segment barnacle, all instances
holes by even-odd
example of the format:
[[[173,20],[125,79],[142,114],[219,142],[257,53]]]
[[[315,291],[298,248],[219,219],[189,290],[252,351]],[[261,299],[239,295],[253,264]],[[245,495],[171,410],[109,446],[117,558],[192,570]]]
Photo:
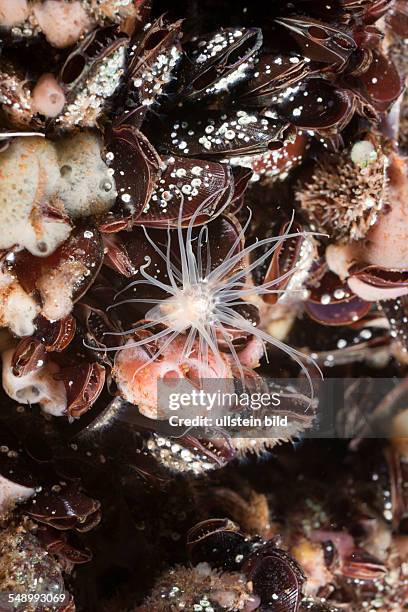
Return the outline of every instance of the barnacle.
[[[172,79],[172,74],[182,55],[180,42],[181,34],[181,20],[168,25],[162,17],[146,26],[146,30],[143,34],[136,37],[129,49],[129,63],[126,77],[129,84],[127,94],[126,106],[129,106],[128,113],[135,103],[145,109],[153,105],[156,100],[164,93],[166,87]]]
[[[351,294],[367,302],[379,302],[384,313],[389,317],[391,337],[397,339],[406,353],[406,317],[404,297],[407,293],[406,256],[405,251],[405,234],[406,226],[404,222],[407,184],[407,169],[405,159],[395,154],[390,156],[388,192],[389,200],[387,214],[381,216],[377,222],[366,235],[366,239],[342,245],[330,244],[326,251],[326,260],[332,271],[343,279],[347,279],[347,284]]]
[[[351,148],[331,157],[326,156],[319,160],[310,182],[304,186],[300,186],[297,193],[297,198],[314,227],[329,234],[332,238],[346,241],[363,239],[369,230],[375,223],[388,201],[387,182],[387,174],[388,158],[370,138],[356,141]]]

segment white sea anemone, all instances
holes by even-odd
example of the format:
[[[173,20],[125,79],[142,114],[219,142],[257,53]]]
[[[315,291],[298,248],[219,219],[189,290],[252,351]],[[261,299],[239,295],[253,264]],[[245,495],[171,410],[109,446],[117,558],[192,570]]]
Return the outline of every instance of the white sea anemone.
[[[254,286],[250,280],[251,271],[264,263],[285,239],[309,235],[305,233],[289,233],[291,223],[284,235],[259,240],[243,249],[239,249],[249,225],[250,217],[239,233],[222,263],[214,268],[208,246],[208,226],[201,227],[197,236],[193,237],[193,225],[204,206],[200,206],[191,218],[187,228],[183,231],[181,207],[179,214],[177,229],[179,260],[177,264],[171,260],[171,230],[167,232],[167,247],[165,252],[151,238],[145,229],[146,238],[159,256],[165,262],[168,282],[163,282],[148,272],[151,261],[147,256],[146,263],[140,269],[141,278],[132,282],[115,297],[132,288],[136,293],[138,285],[151,285],[165,292],[163,299],[131,298],[116,303],[111,306],[135,303],[155,304],[145,315],[147,322],[124,332],[115,332],[111,335],[133,334],[145,330],[151,332],[128,340],[125,345],[112,347],[108,350],[125,350],[156,343],[157,351],[138,368],[143,369],[164,354],[175,340],[184,339],[184,347],[179,353],[178,358],[181,364],[194,352],[202,366],[203,372],[208,372],[210,363],[217,365],[215,371],[221,372],[225,371],[225,353],[221,352],[218,344],[221,340],[228,348],[241,380],[245,379],[244,370],[232,338],[238,332],[258,339],[263,343],[265,355],[267,345],[279,348],[297,362],[304,372],[312,389],[311,377],[305,363],[311,359],[272,336],[242,315],[236,308],[249,302],[253,296],[281,292],[275,288],[284,279],[298,270],[296,265],[282,276],[260,286]],[[263,252],[249,263],[249,257],[262,246]]]

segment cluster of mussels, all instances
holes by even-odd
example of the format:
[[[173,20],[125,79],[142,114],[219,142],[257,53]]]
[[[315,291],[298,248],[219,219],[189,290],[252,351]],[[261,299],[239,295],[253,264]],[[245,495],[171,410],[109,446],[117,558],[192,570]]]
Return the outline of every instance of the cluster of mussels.
[[[404,0],[87,0],[0,0],[0,349],[2,364],[0,427],[0,610],[13,612],[177,612],[403,612],[408,602],[408,119],[408,3]],[[290,418],[287,433],[272,437],[268,431],[205,431],[169,427],[158,383],[175,381],[191,392],[207,380],[222,381],[223,392],[276,390],[278,376],[283,399],[271,414]],[[336,413],[336,440],[305,439],[319,416],[330,410],[333,396],[293,392],[293,379],[310,391],[320,375],[344,380],[345,407]],[[381,423],[382,438],[368,439],[365,412]],[[381,396],[374,379],[394,381]]]

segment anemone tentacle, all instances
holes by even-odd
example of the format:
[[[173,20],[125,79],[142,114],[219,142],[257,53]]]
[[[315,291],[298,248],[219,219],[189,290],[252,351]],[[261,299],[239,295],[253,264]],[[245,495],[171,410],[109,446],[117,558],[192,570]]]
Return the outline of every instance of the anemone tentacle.
[[[124,336],[144,330],[150,330],[151,335],[139,339],[129,340],[123,345],[105,349],[124,351],[158,342],[158,347],[152,356],[138,367],[133,376],[159,358],[178,337],[185,336],[184,346],[177,356],[177,364],[182,365],[185,360],[196,354],[205,371],[210,372],[210,356],[219,374],[224,373],[226,362],[218,344],[220,337],[224,340],[241,379],[245,380],[244,370],[233,342],[233,331],[260,339],[267,357],[267,345],[273,346],[287,354],[298,364],[305,374],[313,397],[313,383],[305,363],[312,363],[319,370],[310,357],[303,354],[259,328],[236,310],[235,306],[252,303],[246,298],[273,293],[278,295],[284,291],[276,287],[299,269],[296,264],[280,276],[260,286],[249,286],[248,279],[251,272],[263,264],[288,239],[315,235],[315,232],[290,232],[294,219],[294,212],[282,235],[257,240],[244,248],[238,248],[244,241],[251,219],[251,211],[244,225],[238,232],[224,259],[218,266],[214,266],[209,246],[209,227],[205,223],[200,229],[197,236],[193,236],[193,230],[199,216],[208,204],[207,200],[203,201],[190,218],[187,227],[183,227],[184,198],[181,193],[181,202],[176,230],[178,257],[172,260],[172,233],[169,226],[167,233],[167,245],[157,245],[143,225],[146,240],[166,264],[167,281],[160,280],[147,271],[152,262],[147,255],[146,262],[138,269],[143,279],[134,280],[115,295],[115,302],[109,308],[136,303],[152,305],[143,318],[148,322],[122,332],[106,332],[109,336]],[[156,299],[137,297],[116,301],[123,293],[132,289],[137,292],[138,285],[150,285],[164,292],[164,297]],[[255,257],[249,265],[237,268],[261,247],[267,247],[263,253]],[[153,329],[159,324],[166,326],[158,330]],[[206,258],[203,250],[206,245]],[[192,246],[196,240],[196,249]]]

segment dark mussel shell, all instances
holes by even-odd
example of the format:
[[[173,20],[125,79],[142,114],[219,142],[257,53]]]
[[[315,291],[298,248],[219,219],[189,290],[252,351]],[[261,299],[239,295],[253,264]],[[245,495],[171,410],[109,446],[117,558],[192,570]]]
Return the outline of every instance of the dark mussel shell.
[[[38,340],[33,337],[27,337],[20,340],[13,354],[11,363],[14,376],[24,376],[36,369],[40,368],[44,363],[44,359],[46,355],[46,350],[44,345]]]
[[[125,57],[128,44],[128,37],[112,26],[94,30],[82,40],[67,58],[59,74],[59,80],[66,93],[66,103],[62,112],[51,124],[66,129],[77,125],[86,126],[93,126],[101,113],[105,110],[107,101],[112,97],[119,85],[125,69]]]
[[[305,309],[308,315],[314,320],[324,325],[335,326],[350,325],[366,316],[371,307],[370,303],[363,300],[355,295],[349,288],[346,282],[341,281],[337,275],[327,269],[325,263],[316,264],[313,275],[315,279],[308,285],[309,295],[308,299],[305,305]]]
[[[205,161],[180,157],[161,157],[163,170],[149,202],[143,210],[137,222],[149,227],[158,226],[178,225],[180,214],[184,225],[194,216],[196,224],[204,222],[226,207],[232,200],[234,193],[234,184],[232,171],[228,166],[212,161]]]
[[[237,352],[242,350],[247,346],[253,335],[245,331],[239,330],[226,326],[227,333],[216,333],[217,340],[217,344],[221,351],[229,353]],[[260,323],[259,309],[254,305],[243,301],[233,306],[233,310],[239,315],[252,324],[254,327]]]
[[[280,18],[275,21],[289,30],[291,34],[295,39],[304,55],[312,61],[323,63],[344,65],[347,61],[352,53],[356,50],[357,45],[350,33],[328,24],[314,19],[303,17],[295,18],[292,17],[288,18]]]
[[[303,57],[293,54],[291,55],[262,55],[256,63],[252,77],[244,84],[238,95],[240,103],[246,106],[259,106],[257,107],[269,106],[278,100],[279,93],[301,81],[312,71],[309,64]]]
[[[253,553],[246,559],[242,569],[253,584],[254,593],[260,597],[262,606],[266,609],[272,609],[277,612],[297,612],[300,603],[302,586],[305,579],[303,572],[293,558],[282,550],[277,548],[271,543],[267,543]]]
[[[387,7],[394,1],[392,0],[340,0],[340,4],[342,8],[351,13],[356,17],[360,18],[363,17],[367,20],[369,15],[377,15],[373,19],[374,21],[378,19],[383,13],[379,11],[386,11]]]
[[[116,232],[137,225],[144,225],[148,227],[175,226],[181,221],[185,225],[194,216],[194,224],[200,224],[219,213],[231,203],[241,199],[251,175],[247,170],[233,173],[230,167],[216,162],[181,157],[165,156],[160,157],[145,136],[134,127],[123,125],[113,130],[106,157],[115,179],[118,193],[117,201],[114,208],[100,223],[100,229],[106,233]],[[236,186],[234,180],[234,173],[237,178]]]
[[[227,569],[238,568],[243,557],[242,553],[246,547],[246,542],[245,537],[239,530],[239,526],[228,519],[210,519],[197,524],[187,533],[187,551],[191,562],[195,565],[201,562],[205,562],[209,563],[211,567]]]
[[[209,111],[198,116],[185,114],[177,118],[170,118],[168,125],[164,126],[162,145],[172,153],[176,155],[191,156],[232,157],[260,153],[281,147],[286,139],[289,123],[276,118],[265,117],[255,112],[248,112],[243,109],[229,112]]]
[[[36,319],[36,328],[35,337],[43,343],[47,352],[62,352],[70,343],[74,337],[76,329],[76,319],[71,315],[68,316],[58,321],[50,321],[41,316]]]
[[[98,304],[93,299],[86,296],[82,301],[77,304],[74,313],[81,325],[82,336],[83,336],[90,353],[96,360],[109,365],[110,361],[106,352],[99,350],[116,344],[109,332],[116,332],[120,329],[109,317],[107,312]],[[97,350],[91,350],[93,346]]]
[[[176,267],[181,267],[178,237],[176,230],[170,230],[167,235],[157,229],[151,229],[147,231],[140,227],[136,227],[131,231],[123,232],[113,235],[106,235],[105,240],[107,252],[105,263],[121,275],[127,278],[136,277],[142,265],[149,274],[154,270],[155,277],[162,282],[168,284],[170,280],[166,260],[168,247],[170,239],[170,258]],[[233,256],[241,251],[243,244],[239,237],[241,228],[237,221],[226,216],[221,215],[207,224],[192,230],[192,245],[198,266],[202,265],[203,273],[207,274],[219,266],[227,256]],[[151,297],[151,292],[163,294],[162,290],[144,285],[137,288],[137,299]],[[123,291],[123,297],[130,296],[131,286],[127,292]],[[234,269],[242,267],[243,263],[238,261]]]
[[[383,563],[365,550],[361,548],[355,548],[349,556],[342,561],[341,569],[341,573],[348,578],[362,580],[375,580],[383,577],[386,572],[386,568]]]
[[[128,227],[133,221],[139,217],[148,203],[154,188],[160,175],[161,159],[149,141],[136,127],[122,125],[113,129],[108,136],[105,155],[106,163],[110,166],[118,194],[117,202],[114,208],[102,221],[99,226],[102,232],[115,232]]]
[[[252,169],[248,168],[239,165],[234,167],[233,165],[232,170],[234,182],[234,190],[233,197],[231,201],[231,205],[229,206],[228,211],[231,214],[237,214],[242,207],[244,203],[244,196],[245,192],[248,187],[253,175]]]
[[[33,336],[21,339],[14,352],[11,362],[14,376],[23,376],[36,369],[42,367],[47,352],[63,352],[74,338],[76,327],[76,322],[74,317],[70,315],[58,321],[49,321],[40,315],[35,322],[36,326],[36,330]]]
[[[60,530],[65,530],[74,529],[80,532],[88,531],[96,526],[99,522],[101,517],[100,508],[100,502],[68,486],[62,486],[55,490],[40,492],[30,504],[27,510],[27,514],[38,522],[43,523]]]
[[[306,312],[312,319],[321,324],[332,326],[337,326],[350,325],[366,315],[370,308],[370,304],[354,295],[350,300],[338,300],[328,304],[323,304],[310,300],[306,303],[305,308]]]
[[[162,93],[165,86],[171,80],[171,73],[181,57],[181,48],[180,41],[182,20],[167,25],[163,17],[159,17],[149,28],[130,43],[128,56],[127,77],[127,94],[135,105],[140,105],[146,109],[153,104]],[[130,117],[122,117],[128,124]]]
[[[362,3],[364,7],[363,19],[366,24],[370,24],[375,22],[383,16],[387,11],[389,7],[393,0],[369,0]],[[343,3],[348,0],[342,0]]]
[[[408,270],[396,270],[384,268],[379,266],[371,265],[367,266],[355,265],[350,270],[350,276],[358,279],[368,285],[381,289],[391,289],[408,287]]]
[[[36,535],[48,552],[57,556],[70,564],[80,564],[88,562],[92,559],[92,555],[89,549],[87,549],[75,542],[75,545],[71,542],[72,538],[68,538],[67,533],[63,531],[53,528],[47,525],[42,524],[36,531]]]
[[[115,207],[100,224],[100,229],[105,233],[115,232],[137,225],[145,225],[149,227],[176,226],[181,219],[184,225],[194,216],[196,224],[203,222],[222,210],[231,202],[241,197],[249,181],[248,172],[237,174],[238,182],[236,192],[234,188],[234,176],[230,168],[217,162],[179,157],[160,157],[145,136],[129,125],[115,129],[106,156],[117,185],[118,195]]]
[[[102,391],[104,386],[106,373],[104,367],[98,363],[87,363],[85,362],[78,365],[64,368],[54,377],[59,380],[63,380],[67,396],[67,412],[70,417],[74,418],[78,418],[92,406],[99,396]]]
[[[141,266],[145,266],[149,258],[152,266],[161,281],[168,281],[167,269],[161,256],[148,239],[142,227],[139,226],[129,231],[109,234],[104,235],[105,250],[106,248],[105,264],[125,278],[130,278],[136,275],[139,271]],[[147,232],[151,240],[164,253],[167,247],[166,237],[159,230],[152,229]],[[142,290],[143,286],[138,289]]]
[[[369,68],[357,76],[347,76],[340,81],[342,86],[352,91],[357,96],[364,108],[367,107],[368,111],[375,114],[387,111],[398,98],[402,92],[404,87],[402,80],[393,62],[378,51],[373,51]]]
[[[246,163],[253,172],[253,180],[261,180],[264,178],[269,181],[279,179],[283,180],[287,177],[290,170],[300,164],[304,157],[305,153],[309,147],[307,135],[299,131],[293,141],[290,140],[286,141],[282,148],[270,151],[257,155],[244,158],[239,158],[239,163]]]
[[[262,31],[257,28],[221,28],[216,32],[194,40],[181,68],[180,79],[181,84],[178,93],[183,99],[194,100],[203,98],[229,89],[246,77],[254,62],[255,55],[262,43]]]
[[[91,62],[96,62],[107,56],[112,49],[116,49],[129,39],[124,35],[116,39],[115,37],[118,33],[115,27],[110,26],[105,28],[95,30],[85,37],[70,54],[64,63],[59,75],[61,83],[69,90],[77,85],[79,81],[83,79],[87,71]]]
[[[270,304],[275,304],[279,297],[279,293],[273,293],[274,290],[278,290],[283,291],[297,270],[295,265],[298,263],[302,248],[302,246],[307,239],[302,233],[302,227],[296,223],[291,226],[287,222],[281,229],[279,235],[283,237],[290,227],[290,233],[299,233],[299,236],[284,240],[278,245],[273,253],[263,281],[264,285],[265,284],[277,281],[271,288],[271,292],[263,295],[264,301]]]
[[[402,38],[406,38],[408,33],[408,7],[405,0],[396,0],[392,9],[386,20],[392,29],[393,32]]]
[[[277,106],[280,114],[298,128],[308,130],[315,130],[319,132],[332,134],[342,130],[349,122],[354,114],[355,104],[353,94],[336,87],[322,78],[311,78],[304,83],[300,85],[292,95],[281,100]]]

